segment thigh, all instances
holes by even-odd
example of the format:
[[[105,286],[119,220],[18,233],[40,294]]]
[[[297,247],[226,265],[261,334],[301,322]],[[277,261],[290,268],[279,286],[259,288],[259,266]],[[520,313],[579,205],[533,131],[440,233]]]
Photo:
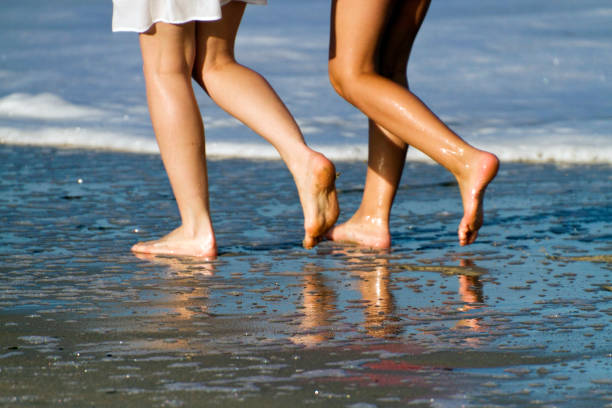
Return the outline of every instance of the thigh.
[[[331,21],[329,62],[332,69],[336,68],[344,70],[374,71],[375,67],[374,62],[380,37],[384,30],[389,10],[395,0],[333,0]]]
[[[234,58],[234,53],[235,39],[247,3],[240,1],[233,1],[223,6],[222,12],[222,19],[216,21],[204,22],[197,22],[196,31],[196,65],[195,70],[199,70],[206,69],[206,64],[217,61],[220,58]]]
[[[414,41],[424,19],[431,0],[397,0],[389,12],[389,17],[386,23],[384,31],[381,36],[376,58],[377,72],[386,77],[404,82],[406,82],[406,71],[409,58]]]
[[[146,32],[139,35],[145,73],[151,70],[158,72],[190,72],[193,65],[195,53],[195,23],[192,22],[178,25],[158,22]]]

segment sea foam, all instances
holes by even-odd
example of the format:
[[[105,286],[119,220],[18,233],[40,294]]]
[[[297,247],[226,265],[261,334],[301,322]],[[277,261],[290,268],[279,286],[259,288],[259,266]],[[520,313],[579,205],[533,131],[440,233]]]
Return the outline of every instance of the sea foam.
[[[51,120],[65,120],[70,119],[91,120],[98,119],[104,115],[104,111],[95,108],[79,106],[66,101],[60,97],[51,93],[42,93],[33,95],[25,93],[13,93],[0,99],[0,117]]]
[[[606,136],[591,135],[579,137],[584,143],[576,145],[577,136],[570,135],[565,137],[554,135],[548,138],[534,137],[531,141],[527,136],[520,139],[512,138],[512,131],[495,138],[490,137],[477,144],[479,148],[493,152],[504,162],[553,162],[573,164],[612,164],[612,148],[605,144]],[[120,132],[80,127],[55,127],[49,126],[29,129],[0,126],[0,143],[17,145],[48,146],[63,148],[97,149],[144,154],[157,154],[159,151],[154,138]],[[208,137],[206,144],[207,155],[212,158],[268,159],[273,160],[280,159],[278,152],[269,144],[255,138],[254,142],[223,141]],[[333,160],[345,161],[358,160],[363,161],[367,160],[368,146],[364,143],[328,144],[310,143],[311,147],[323,153]],[[426,155],[415,149],[409,149],[407,161],[433,162]]]
[[[21,93],[14,93],[0,99],[0,143],[7,144],[107,150],[156,155],[159,151],[150,125],[131,127],[122,120],[121,113],[71,103],[56,95],[48,93],[32,95]],[[493,152],[503,161],[553,162],[568,163],[603,163],[612,164],[612,124],[607,120],[594,120],[589,123],[564,122],[535,125],[511,125],[505,120],[497,120],[470,127],[459,123],[460,133],[466,135],[467,141],[482,149]],[[344,117],[332,114],[297,118],[309,145],[325,154],[332,160],[367,160],[367,122],[351,115]],[[212,158],[279,159],[278,153],[272,146],[248,131],[239,121],[227,115],[223,116],[206,114],[203,119],[207,132],[207,153]],[[410,149],[406,160],[432,162],[427,156],[415,149]],[[461,121],[453,117],[444,119],[450,122]]]

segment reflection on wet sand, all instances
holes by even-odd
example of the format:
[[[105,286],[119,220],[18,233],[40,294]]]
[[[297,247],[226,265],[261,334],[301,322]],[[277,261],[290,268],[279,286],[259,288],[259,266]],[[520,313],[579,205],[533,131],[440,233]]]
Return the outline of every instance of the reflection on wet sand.
[[[396,302],[393,292],[394,285],[392,275],[408,268],[418,270],[418,265],[392,264],[389,257],[351,250],[335,250],[334,255],[342,255],[343,268],[350,276],[350,286],[359,293],[358,299],[348,299],[346,308],[361,311],[363,317],[357,323],[363,328],[362,332],[372,337],[389,339],[401,337],[404,329],[396,310]],[[139,254],[137,258],[168,267],[164,296],[149,299],[151,309],[163,311],[170,319],[169,323],[193,319],[209,312],[210,287],[200,280],[215,275],[215,264],[196,260]],[[330,282],[321,267],[312,263],[305,263],[301,275],[301,303],[298,307],[299,317],[297,331],[293,326],[289,340],[295,344],[313,346],[327,342],[335,338],[335,325],[347,311],[340,309],[336,282]],[[440,266],[440,272],[448,275],[448,268],[457,278],[459,295],[461,303],[456,310],[464,313],[484,307],[483,285],[479,277],[487,271],[478,267],[470,259],[459,259],[459,266]],[[481,317],[467,317],[456,321],[450,328],[464,334],[463,341],[470,346],[478,346],[481,342],[481,336],[468,337],[470,332],[481,333],[486,330]],[[427,333],[436,335],[436,331],[423,330]],[[429,271],[433,266],[423,266]]]
[[[213,262],[201,260],[197,258],[183,257],[177,257],[158,255],[139,253],[134,253],[134,256],[142,260],[148,261],[157,264],[167,266],[169,272],[173,275],[183,277],[189,277],[197,275],[208,276],[213,276],[215,271],[215,266]]]
[[[367,334],[374,337],[395,337],[401,333],[401,327],[396,323],[399,319],[396,317],[394,299],[389,286],[389,280],[388,258],[373,258],[364,254],[340,252],[345,255],[349,255],[346,260],[346,269],[350,271],[352,275],[358,278],[358,285],[361,296],[357,307],[363,309],[364,317],[362,324]],[[305,264],[303,278],[304,287],[302,296],[303,300],[303,306],[302,310],[304,314],[299,327],[300,333],[291,337],[293,343],[311,346],[321,343],[334,337],[332,327],[333,317],[339,313],[336,306],[337,294],[326,284],[326,280],[317,266],[312,264]]]
[[[204,313],[208,310],[209,289],[206,285],[202,285],[188,279],[196,277],[206,277],[213,276],[215,271],[215,267],[213,263],[200,260],[193,258],[184,258],[152,255],[150,254],[135,254],[139,259],[144,260],[167,267],[168,283],[169,288],[175,286],[172,291],[162,298],[155,300],[154,308],[168,310],[168,314],[179,320],[187,320],[191,319],[196,315]]]
[[[312,346],[333,338],[333,334],[331,318],[336,312],[336,293],[328,286],[320,268],[313,264],[307,264],[304,266],[303,277],[304,288],[303,291],[303,307],[302,311],[304,314],[299,327],[299,333],[291,337],[291,341],[297,344],[301,344],[307,346]]]
[[[486,305],[484,304],[483,285],[478,276],[468,275],[458,275],[459,285],[459,293],[461,300],[466,303],[458,310],[463,312],[481,308]],[[476,332],[483,332],[485,329],[481,322],[481,318],[460,319],[455,325],[455,329],[459,329],[468,330]],[[464,339],[470,345],[475,346],[480,344],[480,339],[476,337],[472,337]],[[475,264],[470,260],[460,260],[461,266],[473,268]]]
[[[359,289],[365,305],[364,314],[364,326],[366,333],[374,337],[386,338],[391,337],[395,337],[401,334],[401,328],[397,323],[399,320],[395,314],[395,300],[390,289],[390,272],[388,266],[389,260],[386,258],[364,258],[359,256],[355,256],[348,259],[353,274],[359,278]]]
[[[466,313],[486,306],[484,300],[483,284],[480,278],[480,276],[488,272],[485,268],[479,267],[470,259],[459,259],[459,266],[426,266],[421,269],[431,271],[438,271],[446,275],[452,275],[457,276],[458,286],[458,292],[461,302],[456,310],[462,313]],[[451,328],[451,330],[460,331],[467,337],[461,337],[461,341],[472,347],[480,346],[482,342],[482,337],[468,337],[470,333],[483,333],[486,329],[480,317],[468,317],[456,321]],[[439,333],[439,329],[431,330],[426,329],[421,332],[435,336]],[[403,266],[403,269],[414,270],[418,270],[419,266]]]
[[[367,335],[379,338],[395,338],[401,336],[403,329],[396,311],[396,304],[392,289],[392,271],[398,271],[397,265],[390,265],[389,257],[379,257],[353,250],[335,250],[334,255],[345,255],[345,269],[357,280],[355,285],[361,296],[356,300],[348,300],[348,308],[364,310],[361,325]],[[337,295],[328,283],[320,268],[313,264],[305,264],[302,277],[303,286],[301,311],[303,315],[299,327],[299,332],[290,338],[292,342],[310,347],[334,338],[333,324],[337,315],[343,313],[337,309]],[[477,267],[471,259],[459,259],[459,266],[442,266],[438,267],[442,273],[456,275],[459,283],[459,295],[463,304],[457,309],[461,312],[466,312],[484,307],[483,285],[479,276],[486,273],[485,269]],[[480,317],[457,320],[452,329],[479,333],[485,330]],[[481,341],[479,337],[466,337],[465,342],[472,346],[477,346]],[[408,265],[401,265],[400,270],[407,269]],[[428,265],[427,270],[433,268]]]

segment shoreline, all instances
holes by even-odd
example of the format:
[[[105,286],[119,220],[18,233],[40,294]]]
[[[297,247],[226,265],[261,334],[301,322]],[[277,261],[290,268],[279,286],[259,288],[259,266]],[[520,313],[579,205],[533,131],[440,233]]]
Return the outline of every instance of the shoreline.
[[[125,154],[139,156],[159,156],[159,150],[135,150],[107,147],[95,147],[69,144],[61,145],[50,144],[6,143],[0,141],[0,147],[6,147],[44,149],[49,149],[61,151],[77,151],[99,153]],[[248,148],[255,149],[264,148],[265,152],[259,152],[250,156],[237,156],[229,154],[207,153],[207,160],[217,160],[276,161],[281,161],[280,157],[273,147],[265,143],[257,144],[243,144]],[[524,159],[506,160],[500,159],[500,163],[535,165],[578,166],[612,166],[612,159],[571,161],[554,159],[538,160]],[[358,158],[343,156],[335,157],[333,153],[327,155],[332,161],[350,163],[367,162],[367,145],[359,146],[348,146],[349,149],[363,150],[364,157]],[[434,161],[415,149],[410,149],[406,159],[406,163],[421,163],[435,166],[439,165]],[[311,145],[313,149],[323,153],[330,146],[323,146]],[[212,145],[218,145],[218,142],[208,142]],[[342,148],[342,146],[331,146],[335,149]],[[234,149],[238,147],[234,145],[230,147]],[[231,150],[228,146],[224,151]]]

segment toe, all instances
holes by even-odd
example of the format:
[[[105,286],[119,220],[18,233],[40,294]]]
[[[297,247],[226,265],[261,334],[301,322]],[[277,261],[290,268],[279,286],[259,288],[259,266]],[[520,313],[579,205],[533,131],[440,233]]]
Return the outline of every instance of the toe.
[[[458,231],[458,237],[460,245],[463,246],[467,244],[468,238],[468,232],[464,225],[460,225]]]
[[[313,248],[316,244],[316,240],[311,236],[309,235],[305,235],[305,236],[302,243],[304,248],[309,249]]]
[[[478,236],[478,231],[472,231],[470,235],[468,240],[468,244],[471,244],[475,242]]]
[[[142,252],[142,243],[136,243],[131,247],[131,251],[136,252]]]

